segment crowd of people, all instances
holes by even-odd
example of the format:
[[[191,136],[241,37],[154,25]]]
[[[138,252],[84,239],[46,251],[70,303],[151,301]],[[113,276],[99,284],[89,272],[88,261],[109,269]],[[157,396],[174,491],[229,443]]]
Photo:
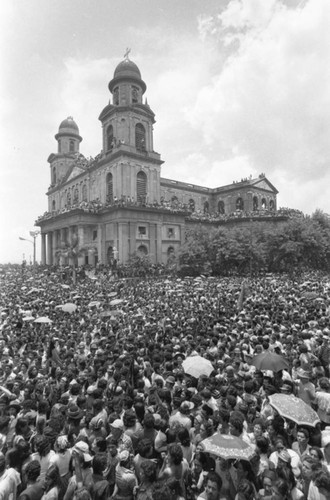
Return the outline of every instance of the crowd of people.
[[[132,197],[123,196],[119,198],[115,197],[107,197],[106,203],[102,203],[99,199],[88,201],[76,201],[57,210],[47,211],[37,218],[37,222],[50,219],[56,217],[61,214],[77,210],[81,210],[85,212],[97,214],[111,207],[143,207],[162,210],[166,210],[172,213],[185,213],[189,221],[201,221],[205,222],[228,221],[235,219],[247,218],[262,219],[266,217],[304,218],[304,214],[301,211],[284,207],[277,210],[264,208],[256,209],[252,211],[242,210],[238,209],[232,212],[224,213],[217,211],[211,211],[208,209],[195,209],[195,204],[186,204],[176,200],[169,200],[161,199],[160,203],[147,200],[148,198],[136,200]]]
[[[75,283],[56,270],[45,268],[23,270],[9,266],[0,269],[1,291],[0,328],[0,500],[203,500],[330,500],[330,278],[312,273],[297,282],[288,277],[268,275],[242,284],[239,277],[222,278],[204,277],[105,280],[83,273]],[[285,416],[272,405],[272,396],[279,394],[297,396],[316,416],[316,422],[304,422],[304,415],[298,415],[297,422]],[[220,450],[209,451],[204,443],[221,438],[236,438],[250,451],[249,460],[242,455],[230,459]],[[268,354],[282,356],[288,367],[279,370],[257,367],[256,356]],[[193,357],[193,375],[186,367]],[[212,367],[205,373],[201,360]]]

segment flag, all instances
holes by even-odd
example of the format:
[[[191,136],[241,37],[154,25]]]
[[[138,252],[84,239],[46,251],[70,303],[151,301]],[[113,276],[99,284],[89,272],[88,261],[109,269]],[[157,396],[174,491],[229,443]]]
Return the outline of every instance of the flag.
[[[25,238],[21,237],[19,237],[19,240],[25,241]]]

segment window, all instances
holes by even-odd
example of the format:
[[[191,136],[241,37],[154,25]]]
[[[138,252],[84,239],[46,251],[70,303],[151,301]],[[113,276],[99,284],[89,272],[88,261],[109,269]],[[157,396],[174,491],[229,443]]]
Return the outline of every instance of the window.
[[[168,260],[169,260],[174,257],[175,251],[173,246],[169,246],[171,247],[168,247],[167,252],[167,256]]]
[[[74,190],[74,194],[73,201],[74,203],[78,203],[79,199],[79,193],[78,188],[75,188]]]
[[[139,237],[143,237],[146,236],[147,232],[146,227],[144,226],[139,226],[138,229],[138,235]]]
[[[54,199],[52,202],[52,211],[55,211],[56,209],[56,203]]]
[[[106,145],[107,151],[112,150],[114,145],[113,128],[112,124],[107,127],[107,132]]]
[[[52,183],[55,184],[56,184],[56,169],[54,166],[52,172],[53,174],[52,179]]]
[[[75,151],[74,142],[73,140],[70,140],[69,145],[69,152],[73,152]]]
[[[259,197],[255,196],[253,198],[253,210],[258,210],[258,198]]]
[[[274,204],[274,200],[270,200],[269,205],[270,210],[274,210],[275,206]]]
[[[173,197],[172,195],[171,202],[172,207],[177,207],[178,205],[178,200],[177,196],[174,195]]]
[[[87,201],[87,186],[85,185],[83,185],[82,190],[82,199],[83,201]]]
[[[140,171],[137,175],[137,199],[138,203],[144,203],[146,202],[147,190],[147,178],[146,174],[142,171]]]
[[[67,194],[67,206],[71,206],[71,193],[70,190]]]
[[[148,250],[146,246],[145,245],[141,245],[137,248],[137,252],[144,256],[146,256],[148,254]]]
[[[192,211],[195,211],[195,201],[192,199],[190,199],[188,205],[189,205],[189,209]]]
[[[113,95],[113,101],[114,105],[119,105],[119,89],[117,86],[114,90]]]
[[[93,230],[93,240],[94,242],[97,238],[97,230]]]
[[[138,88],[133,86],[132,89],[132,102],[133,104],[138,103]]]
[[[140,123],[138,123],[135,128],[135,145],[138,150],[146,151],[146,134],[144,126]]]
[[[267,202],[265,198],[262,198],[261,202],[262,208],[262,209],[266,209],[267,207]]]
[[[242,198],[240,196],[238,199],[237,197],[236,204],[236,210],[244,210],[244,202]]]
[[[174,228],[168,228],[167,232],[168,238],[174,238],[175,234]]]
[[[224,201],[220,200],[218,203],[218,212],[221,214],[225,214],[225,208]]]
[[[106,200],[108,203],[112,203],[113,201],[113,177],[112,173],[108,173],[106,179]]]
[[[209,213],[209,203],[206,201],[204,204],[204,213],[207,214]]]

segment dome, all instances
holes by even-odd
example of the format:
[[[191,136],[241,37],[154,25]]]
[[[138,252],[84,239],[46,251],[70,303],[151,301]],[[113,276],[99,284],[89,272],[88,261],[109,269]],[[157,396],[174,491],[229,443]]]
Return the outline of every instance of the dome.
[[[137,65],[133,62],[128,59],[125,59],[117,65],[117,66],[114,73],[114,78],[123,78],[127,77],[132,78],[136,78],[141,79],[141,74],[139,69]]]
[[[146,89],[146,83],[142,80],[140,71],[137,65],[133,62],[127,58],[118,64],[115,70],[113,78],[109,84],[109,89],[111,93],[115,86],[119,83],[126,81],[136,82],[141,88],[143,93],[144,93]]]
[[[79,133],[79,129],[76,123],[71,116],[66,119],[62,121],[59,127],[59,131],[61,131],[63,129],[72,129],[77,132]]]

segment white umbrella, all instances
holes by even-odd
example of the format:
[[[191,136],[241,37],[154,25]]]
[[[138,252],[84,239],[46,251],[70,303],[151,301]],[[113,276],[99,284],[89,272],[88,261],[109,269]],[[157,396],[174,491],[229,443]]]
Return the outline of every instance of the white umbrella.
[[[64,289],[70,289],[70,286],[65,284],[61,284],[63,285],[59,285]]]
[[[22,320],[23,321],[25,322],[29,321],[33,321],[36,319],[32,316],[25,316],[27,317],[23,317]]]
[[[110,305],[113,306],[120,304],[123,302],[123,299],[114,299],[110,301]]]
[[[56,309],[60,309],[64,312],[72,313],[76,311],[77,309],[77,305],[73,303],[65,303],[67,304],[63,304],[56,306]]]
[[[213,372],[214,368],[211,362],[205,358],[198,355],[194,356],[190,356],[183,361],[182,366],[185,372],[186,373],[198,379],[202,374],[208,376]]]
[[[98,301],[92,301],[87,305],[90,307],[100,307],[100,304],[102,304]]]
[[[34,323],[47,324],[51,324],[52,322],[49,317],[45,316],[46,317],[39,317],[34,320]]]

